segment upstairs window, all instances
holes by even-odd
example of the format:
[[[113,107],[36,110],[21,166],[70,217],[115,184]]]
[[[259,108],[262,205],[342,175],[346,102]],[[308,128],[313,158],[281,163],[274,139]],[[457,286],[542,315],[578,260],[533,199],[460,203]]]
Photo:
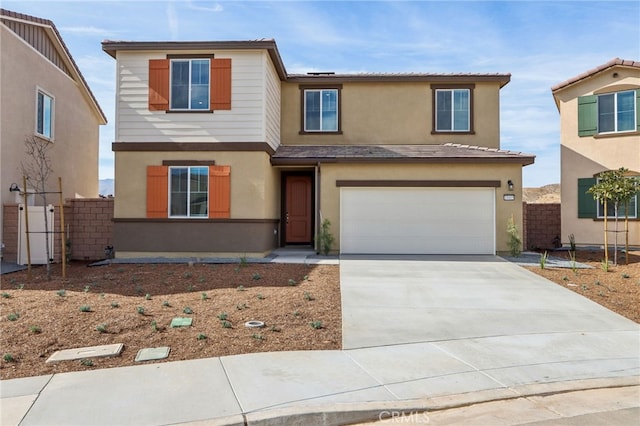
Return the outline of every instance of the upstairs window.
[[[307,89],[303,90],[303,126],[304,132],[339,132],[339,89]]]
[[[148,105],[150,111],[195,112],[212,112],[218,110],[231,110],[231,97],[232,93],[231,80],[231,58],[185,58],[181,56],[164,59],[154,59],[149,61],[149,82]]]
[[[438,89],[436,92],[436,131],[455,132],[468,132],[470,129],[470,89],[462,89],[446,90]]]
[[[53,114],[54,102],[52,97],[38,88],[36,100],[36,134],[48,139],[53,139]]]
[[[210,68],[209,59],[173,59],[171,62],[171,74],[170,109],[175,110],[210,110],[209,93],[210,77],[209,72]]]
[[[603,219],[605,215],[604,207],[604,203],[596,199],[587,191],[598,182],[597,178],[580,178],[578,181],[578,218],[582,218]],[[618,207],[618,218],[624,218],[628,208],[628,217],[632,219],[638,218],[638,202],[639,194],[636,194],[629,200],[628,207],[624,205],[624,203],[620,203]],[[615,206],[613,202],[607,202],[607,218],[615,218]]]
[[[578,130],[579,136],[587,136],[613,134],[640,131],[640,89],[596,95],[584,96],[578,98]]]

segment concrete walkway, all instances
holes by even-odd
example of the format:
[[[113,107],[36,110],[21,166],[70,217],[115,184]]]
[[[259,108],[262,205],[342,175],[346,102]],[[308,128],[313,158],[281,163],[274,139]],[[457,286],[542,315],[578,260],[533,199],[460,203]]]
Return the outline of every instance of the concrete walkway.
[[[475,403],[497,401],[521,404],[523,398],[573,391],[617,387],[625,401],[624,406],[587,404],[592,411],[567,410],[567,417],[606,412],[611,415],[609,425],[635,414],[640,402],[640,328],[637,324],[517,266],[495,256],[364,257],[351,256],[340,259],[343,318],[343,350],[263,353],[51,375],[0,382],[1,424],[41,425],[300,424],[344,424],[368,420],[391,421],[391,413],[409,413],[456,408],[462,413]],[[586,405],[581,395],[565,403]],[[520,424],[517,415],[510,424]]]

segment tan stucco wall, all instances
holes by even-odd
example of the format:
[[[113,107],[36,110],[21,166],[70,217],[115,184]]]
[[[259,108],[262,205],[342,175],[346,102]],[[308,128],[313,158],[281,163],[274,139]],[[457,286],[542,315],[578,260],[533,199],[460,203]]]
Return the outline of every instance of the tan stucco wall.
[[[578,203],[577,184],[578,178],[592,177],[599,172],[624,167],[636,172],[640,172],[640,135],[636,132],[610,136],[578,137],[578,97],[588,95],[640,88],[640,69],[636,68],[617,66],[560,91],[555,94],[559,104],[560,116],[561,148],[562,240],[564,244],[568,244],[569,234],[573,234],[578,245],[603,245],[603,222],[591,219],[578,219]],[[640,245],[640,221],[631,222],[629,237],[631,245]],[[620,239],[624,240],[624,235],[620,233]],[[613,78],[613,73],[618,73],[617,77]]]
[[[31,161],[26,155],[24,142],[26,138],[34,135],[36,119],[36,94],[39,87],[54,98],[54,132],[53,145],[49,152],[53,172],[49,180],[50,190],[58,191],[58,177],[62,178],[64,198],[85,197],[96,197],[98,193],[98,172],[99,120],[82,94],[81,89],[73,80],[4,26],[0,24],[0,50],[1,54],[0,85],[1,100],[0,111],[1,181],[2,204],[15,202],[14,193],[8,193],[9,184],[16,182],[22,189],[22,178],[21,163]],[[58,203],[58,195],[52,195],[49,202]]]
[[[522,236],[522,191],[521,166],[517,164],[494,164],[482,165],[460,164],[404,164],[386,165],[382,173],[380,165],[364,164],[321,164],[320,169],[321,182],[320,209],[323,219],[329,219],[332,225],[331,230],[336,240],[334,249],[339,251],[340,219],[340,188],[336,186],[336,180],[500,180],[501,186],[496,191],[496,247],[498,252],[508,252],[506,228],[507,221],[513,216]],[[514,184],[514,193],[516,197],[514,201],[503,201],[503,194],[510,193],[507,189],[507,180],[512,180]]]
[[[300,136],[301,124],[301,97],[298,83],[282,83],[282,143],[294,145],[301,144],[439,144],[450,142],[498,148],[500,140],[499,111],[499,83],[476,83],[474,91],[474,134],[460,134],[432,135],[432,90],[429,83],[387,82],[383,83],[367,82],[348,82],[343,84],[341,94],[341,122],[342,134],[336,135],[308,134]]]
[[[146,218],[146,169],[148,165],[161,165],[163,160],[198,160],[207,161],[214,160],[216,165],[227,165],[231,167],[231,219],[279,219],[280,203],[280,189],[279,172],[270,165],[268,154],[263,152],[222,152],[115,152],[115,170],[116,194],[114,218]]]

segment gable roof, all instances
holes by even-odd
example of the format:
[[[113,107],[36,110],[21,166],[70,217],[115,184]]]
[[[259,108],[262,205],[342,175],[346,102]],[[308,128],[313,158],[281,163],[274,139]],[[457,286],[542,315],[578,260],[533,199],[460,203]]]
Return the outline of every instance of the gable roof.
[[[21,23],[38,27],[43,29],[47,35],[58,55],[62,63],[57,63],[50,57],[47,58],[78,83],[90,105],[98,117],[101,124],[106,124],[107,120],[105,115],[81,72],[53,22],[47,19],[32,16],[4,9],[0,9],[0,20],[5,25],[13,23]],[[19,33],[18,35],[25,39]]]
[[[554,93],[569,86],[591,77],[597,74],[605,71],[613,67],[618,66],[623,66],[636,68],[640,68],[640,61],[629,60],[625,60],[618,58],[613,58],[613,59],[604,64],[589,70],[574,77],[564,81],[552,87],[551,89]]]
[[[324,163],[354,162],[365,163],[397,162],[410,163],[516,163],[526,166],[534,163],[535,155],[499,149],[450,143],[438,145],[280,145],[272,156],[271,161],[273,165],[294,165]]]

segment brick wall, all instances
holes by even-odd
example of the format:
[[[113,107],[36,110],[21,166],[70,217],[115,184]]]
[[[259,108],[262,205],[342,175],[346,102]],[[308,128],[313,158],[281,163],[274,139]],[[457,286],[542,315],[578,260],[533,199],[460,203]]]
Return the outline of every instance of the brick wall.
[[[105,258],[105,247],[113,245],[112,225],[113,211],[113,198],[104,199],[98,198],[96,199],[68,199],[64,206],[65,236],[70,242],[70,258],[74,260],[97,260]],[[18,204],[3,205],[3,240],[5,247],[2,258],[13,263],[17,260],[18,216]],[[54,220],[55,224],[51,231],[55,231],[54,238],[54,260],[58,263],[61,259],[61,241],[60,224],[61,216],[59,210],[59,206],[55,206]]]
[[[540,249],[550,249],[554,248],[554,240],[561,235],[561,220],[560,203],[539,204],[527,203],[523,203],[523,250]]]

